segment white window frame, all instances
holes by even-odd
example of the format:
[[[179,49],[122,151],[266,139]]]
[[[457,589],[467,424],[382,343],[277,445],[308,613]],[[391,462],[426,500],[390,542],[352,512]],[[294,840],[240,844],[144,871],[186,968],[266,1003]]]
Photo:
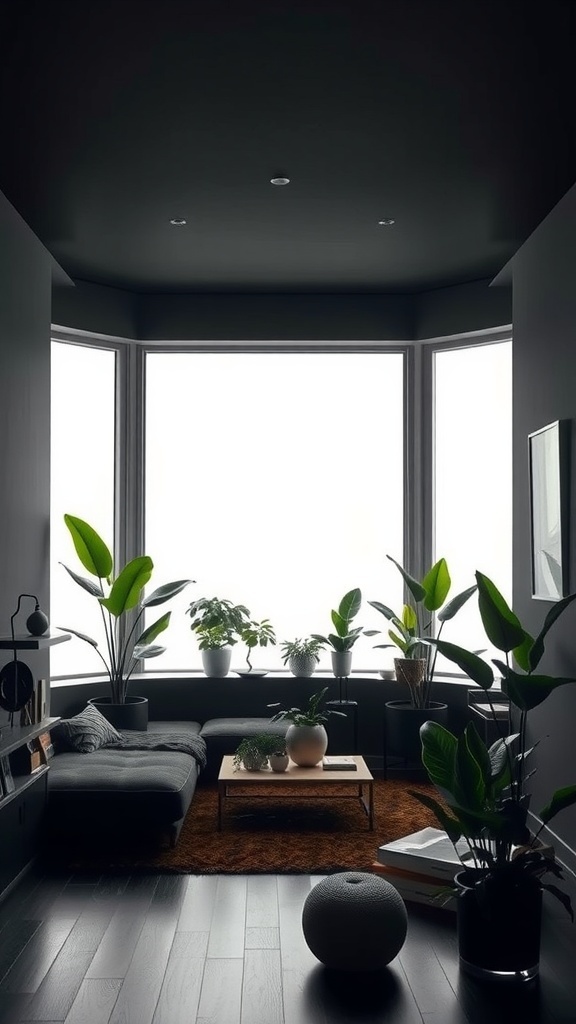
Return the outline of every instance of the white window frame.
[[[497,330],[421,341],[378,343],[360,342],[326,343],[218,342],[148,343],[56,328],[51,331],[52,340],[113,350],[117,352],[115,445],[114,556],[116,564],[123,564],[143,551],[145,531],[145,363],[147,353],[192,352],[305,352],[330,354],[336,352],[392,352],[404,355],[404,478],[403,499],[404,543],[403,560],[420,579],[431,563],[433,555],[434,407],[433,357],[435,352],[447,348],[458,349],[511,340],[512,331],[509,325]]]

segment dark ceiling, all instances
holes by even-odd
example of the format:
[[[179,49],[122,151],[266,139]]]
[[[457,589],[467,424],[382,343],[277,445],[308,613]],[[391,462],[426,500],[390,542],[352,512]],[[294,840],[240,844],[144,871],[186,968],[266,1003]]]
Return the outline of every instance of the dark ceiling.
[[[415,292],[494,276],[576,179],[575,0],[414,0],[277,2],[164,0],[6,0],[0,3],[0,188],[71,277],[144,292],[292,291]],[[269,184],[275,174],[291,177],[288,187]],[[186,226],[172,227],[170,218],[186,218]]]

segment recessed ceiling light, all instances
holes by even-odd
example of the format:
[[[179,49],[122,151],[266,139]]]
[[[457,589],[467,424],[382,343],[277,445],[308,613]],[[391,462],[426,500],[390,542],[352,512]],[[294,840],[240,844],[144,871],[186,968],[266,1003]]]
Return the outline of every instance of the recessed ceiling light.
[[[290,179],[286,177],[274,177],[270,179],[270,180],[273,185],[281,186],[286,185],[290,183]]]
[[[391,226],[395,224],[395,219],[391,218],[386,218],[378,221],[378,225],[381,226]]]
[[[170,219],[170,224],[174,226],[185,226],[187,222],[186,219],[180,218],[174,218]]]

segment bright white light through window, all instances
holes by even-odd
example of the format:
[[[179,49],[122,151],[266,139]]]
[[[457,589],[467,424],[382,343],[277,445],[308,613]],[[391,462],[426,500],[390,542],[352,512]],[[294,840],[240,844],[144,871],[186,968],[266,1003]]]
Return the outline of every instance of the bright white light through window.
[[[332,631],[330,612],[350,588],[361,587],[364,602],[354,625],[384,630],[388,623],[366,603],[370,598],[389,603],[402,601],[399,574],[385,557],[388,552],[401,561],[403,548],[403,357],[402,353],[153,353],[146,355],[146,551],[155,561],[153,585],[187,577],[198,581],[171,603],[172,621],[162,639],[168,652],[146,665],[149,671],[201,668],[201,660],[186,611],[190,601],[201,596],[226,598],[248,606],[254,619],[270,618],[279,641]],[[391,662],[387,652],[373,650],[377,639],[361,637],[354,648],[353,670],[373,670]],[[253,667],[274,670],[282,666],[279,646],[253,651]],[[235,646],[231,667],[244,668],[246,648]],[[331,668],[328,653],[319,667]]]
[[[113,542],[114,515],[115,403],[115,351],[53,341],[51,349],[51,604],[51,622],[54,633],[57,626],[74,628],[94,638],[100,646],[104,643],[101,615],[96,601],[73,581],[60,563],[64,563],[80,575],[88,576],[78,559],[63,518],[66,512],[87,520],[112,548]],[[74,637],[70,641],[50,649],[51,676],[101,672],[103,667],[99,657],[89,645]]]
[[[435,519],[434,542],[435,558],[446,557],[453,581],[451,597],[475,583],[475,569],[490,577],[510,604],[512,596],[512,343],[506,342],[436,352],[434,359],[435,444],[434,461],[435,468],[434,505]],[[489,648],[478,612],[477,600],[474,596],[444,628],[442,638],[471,650],[485,649],[484,658],[501,657],[501,653]],[[452,672],[459,672],[455,665],[439,658],[438,665]]]

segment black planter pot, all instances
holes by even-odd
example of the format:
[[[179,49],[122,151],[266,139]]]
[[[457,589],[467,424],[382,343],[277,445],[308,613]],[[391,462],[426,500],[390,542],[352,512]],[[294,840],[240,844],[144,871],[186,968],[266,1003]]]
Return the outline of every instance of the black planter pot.
[[[525,981],[537,977],[539,968],[542,903],[542,890],[538,881],[531,877],[515,880],[510,878],[488,877],[479,885],[474,885],[476,873],[468,870],[456,874],[455,883],[458,890],[457,909],[458,950],[462,969],[479,978]]]
[[[110,697],[101,696],[89,699],[88,703],[96,707],[105,718],[117,729],[121,731],[127,730],[148,731],[148,698],[137,696],[128,696],[125,704],[113,704]]]
[[[414,761],[421,762],[421,742],[419,732],[421,725],[429,719],[447,727],[448,720],[448,704],[437,702],[431,702],[428,707],[422,709],[413,707],[409,701],[391,701],[385,703],[385,745],[386,753],[401,757],[408,761]]]

